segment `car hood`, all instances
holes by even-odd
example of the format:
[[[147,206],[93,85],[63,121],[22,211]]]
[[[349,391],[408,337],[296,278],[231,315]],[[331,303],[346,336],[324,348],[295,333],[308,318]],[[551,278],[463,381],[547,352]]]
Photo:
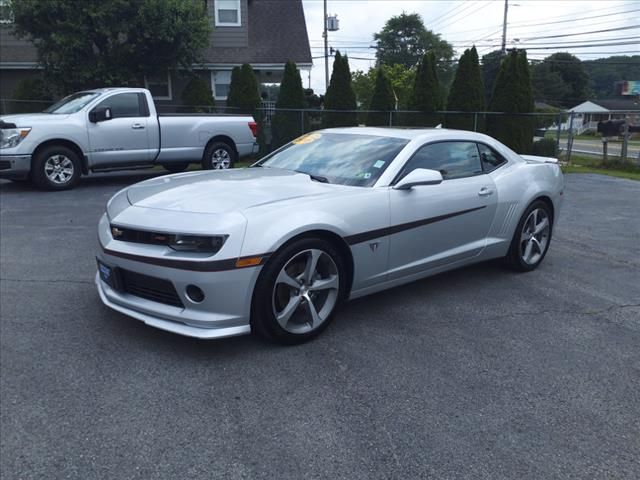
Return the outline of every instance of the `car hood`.
[[[55,114],[35,113],[30,114],[20,114],[0,116],[0,120],[1,120],[7,123],[12,123],[16,125],[16,127],[30,127],[37,123],[51,123],[58,122],[67,118],[68,114]]]
[[[131,204],[139,207],[177,211],[218,214],[244,210],[253,207],[291,200],[307,199],[349,192],[353,192],[354,187],[326,184],[311,180],[308,175],[286,170],[265,168],[246,168],[215,171],[185,173],[154,178],[132,186],[127,191],[127,198]]]

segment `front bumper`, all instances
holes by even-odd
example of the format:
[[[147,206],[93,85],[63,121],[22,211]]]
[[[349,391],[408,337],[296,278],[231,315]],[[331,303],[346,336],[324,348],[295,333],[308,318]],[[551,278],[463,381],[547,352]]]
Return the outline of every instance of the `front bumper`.
[[[206,339],[222,338],[250,333],[250,308],[253,289],[260,267],[246,268],[216,272],[196,272],[146,264],[120,258],[101,252],[98,256],[98,260],[107,265],[158,278],[169,280],[173,285],[184,306],[180,307],[154,301],[112,288],[101,279],[99,273],[96,273],[95,282],[102,302],[110,308],[142,321],[148,325],[185,336]],[[196,285],[205,293],[205,299],[199,303],[192,302],[186,294],[186,285]]]
[[[28,178],[31,167],[31,155],[4,155],[0,154],[0,178],[9,179],[24,179]]]

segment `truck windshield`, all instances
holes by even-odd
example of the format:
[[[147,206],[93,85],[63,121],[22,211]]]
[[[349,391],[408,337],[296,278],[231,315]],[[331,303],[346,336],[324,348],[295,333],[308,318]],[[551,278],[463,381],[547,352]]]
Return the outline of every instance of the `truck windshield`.
[[[60,114],[69,114],[78,112],[92,100],[97,97],[100,93],[92,92],[77,92],[62,99],[46,109],[43,113]]]
[[[291,170],[310,175],[314,179],[325,182],[345,185],[367,187],[371,187],[397,155],[407,144],[409,140],[401,138],[350,133],[317,132],[301,136],[256,164],[255,166]]]

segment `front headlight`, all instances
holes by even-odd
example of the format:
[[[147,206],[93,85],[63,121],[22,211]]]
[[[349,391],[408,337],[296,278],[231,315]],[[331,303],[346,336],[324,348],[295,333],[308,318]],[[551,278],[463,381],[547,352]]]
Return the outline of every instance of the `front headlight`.
[[[0,148],[12,148],[17,146],[29,133],[32,129],[29,127],[24,127],[22,128],[18,128],[0,129]]]
[[[226,241],[227,236],[204,236],[184,235],[176,234],[178,235],[173,235],[169,243],[169,247],[176,251],[189,252],[196,252],[217,253]]]

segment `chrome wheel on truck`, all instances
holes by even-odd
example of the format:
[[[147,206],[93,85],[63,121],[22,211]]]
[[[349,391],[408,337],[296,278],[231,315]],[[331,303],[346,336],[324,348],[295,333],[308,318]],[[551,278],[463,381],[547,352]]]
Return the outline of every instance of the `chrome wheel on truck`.
[[[235,159],[235,150],[229,145],[223,142],[216,142],[209,145],[205,150],[202,164],[204,169],[227,169],[232,167]]]
[[[72,188],[76,185],[79,180],[81,173],[81,167],[80,160],[77,154],[69,148],[64,146],[53,145],[44,148],[36,153],[33,160],[32,177],[34,182],[37,186],[51,190],[62,190]]]

